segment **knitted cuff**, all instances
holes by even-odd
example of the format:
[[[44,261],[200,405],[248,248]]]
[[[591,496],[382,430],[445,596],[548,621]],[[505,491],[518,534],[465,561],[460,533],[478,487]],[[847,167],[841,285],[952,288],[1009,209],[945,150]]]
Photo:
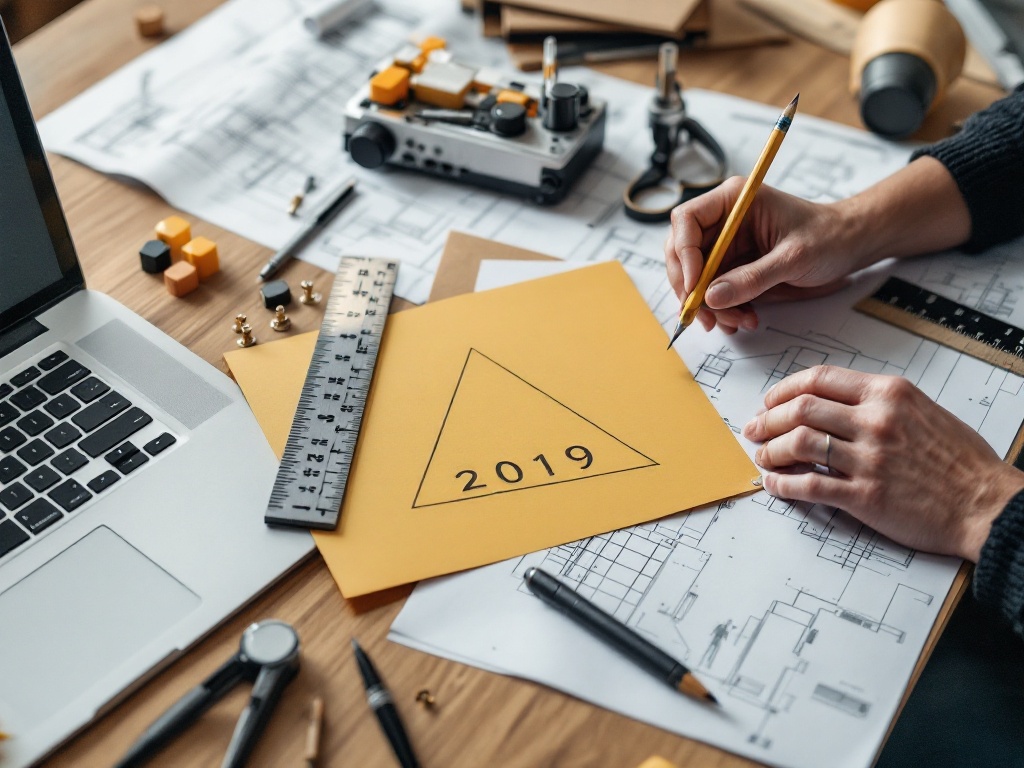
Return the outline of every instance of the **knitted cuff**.
[[[1024,489],[1015,495],[993,523],[989,536],[982,548],[978,564],[974,572],[973,591],[978,601],[994,608],[1009,622],[1018,635],[1024,635]]]
[[[1024,231],[1024,219],[1021,215],[1022,195],[1024,188],[1024,90],[1019,88],[1011,94],[969,119],[960,133],[930,146],[916,150],[911,157],[931,156],[943,163],[951,173],[967,205],[972,223],[972,234],[964,250],[977,252],[997,243],[1012,239]]]

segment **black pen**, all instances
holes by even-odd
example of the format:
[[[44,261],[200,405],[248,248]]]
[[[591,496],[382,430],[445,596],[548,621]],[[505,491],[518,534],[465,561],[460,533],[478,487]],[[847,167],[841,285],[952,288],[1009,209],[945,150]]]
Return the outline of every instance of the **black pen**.
[[[418,768],[419,764],[415,756],[389,691],[384,686],[369,658],[354,637],[352,643],[356,660],[366,691],[368,703],[373,710],[402,768]]]
[[[620,652],[641,667],[680,692],[716,703],[717,699],[702,685],[684,665],[654,645],[624,624],[582,597],[569,587],[548,573],[532,566],[524,574],[524,582],[533,594],[550,605],[562,611],[565,615]]]
[[[316,212],[311,221],[274,254],[259,273],[259,280],[263,281],[270,277],[310,239],[324,229],[349,201],[354,193],[356,182],[353,178],[340,188],[337,194],[327,202]]]

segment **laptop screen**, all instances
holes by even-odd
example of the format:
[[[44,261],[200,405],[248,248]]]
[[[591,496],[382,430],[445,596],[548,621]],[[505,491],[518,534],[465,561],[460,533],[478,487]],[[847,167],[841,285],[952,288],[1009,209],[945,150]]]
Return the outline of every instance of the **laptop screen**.
[[[5,34],[0,27],[0,277],[0,333],[80,286],[82,279],[67,225],[21,84]]]

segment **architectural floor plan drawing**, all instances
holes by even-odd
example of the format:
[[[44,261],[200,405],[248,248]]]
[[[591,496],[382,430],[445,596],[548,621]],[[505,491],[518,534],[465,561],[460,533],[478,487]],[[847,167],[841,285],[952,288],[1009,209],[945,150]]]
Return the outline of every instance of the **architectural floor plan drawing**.
[[[993,247],[980,257],[954,252],[934,257],[910,260],[894,266],[893,274],[945,297],[1019,327],[1024,327],[1024,265],[1020,256],[1024,249],[1024,241],[1018,240]]]
[[[761,492],[693,512],[573,542],[511,561],[420,584],[392,627],[392,640],[495,671],[537,680],[607,708],[776,766],[871,766],[960,562],[899,546],[838,509],[792,502]],[[874,269],[842,293],[808,302],[759,306],[761,330],[732,336],[692,328],[677,342],[678,350],[720,414],[751,454],[754,448],[738,434],[772,384],[797,371],[824,363],[908,378],[975,429],[1002,455],[1008,450],[1024,417],[1024,379],[856,312],[851,307],[895,269],[937,276],[967,292],[977,285],[1024,286],[1024,249],[1011,247],[975,258],[952,254]],[[546,569],[686,663],[723,703],[719,711],[684,699],[651,679],[529,594],[522,586],[522,573],[532,565]],[[637,285],[666,325],[674,323],[678,306],[667,287],[647,278]],[[1004,303],[1015,306],[1018,293],[1009,289]]]
[[[286,213],[287,203],[311,174],[320,182],[302,210],[308,211],[352,175],[360,182],[355,200],[299,257],[334,272],[341,253],[396,258],[402,262],[396,294],[419,303],[427,298],[448,231],[454,229],[564,258],[588,262],[616,259],[635,269],[663,272],[664,225],[635,223],[622,213],[622,189],[645,167],[653,147],[647,127],[647,104],[653,89],[578,69],[564,69],[561,78],[582,83],[610,105],[604,151],[562,204],[546,209],[516,198],[404,171],[363,169],[351,162],[341,148],[342,110],[346,101],[386,54],[396,49],[417,30],[445,36],[454,55],[468,63],[509,68],[502,45],[478,37],[475,20],[462,16],[448,0],[378,0],[377,11],[320,41],[301,28],[302,14],[314,0],[230,0],[213,13],[126,66],[44,119],[40,127],[45,146],[103,171],[137,178],[165,197],[171,204],[272,248],[280,247],[302,223]],[[813,200],[841,198],[892,172],[906,161],[908,150],[851,129],[799,115],[766,181]],[[744,173],[752,167],[780,109],[713,93],[691,90],[685,93],[688,111],[709,127],[727,152],[731,172]]]

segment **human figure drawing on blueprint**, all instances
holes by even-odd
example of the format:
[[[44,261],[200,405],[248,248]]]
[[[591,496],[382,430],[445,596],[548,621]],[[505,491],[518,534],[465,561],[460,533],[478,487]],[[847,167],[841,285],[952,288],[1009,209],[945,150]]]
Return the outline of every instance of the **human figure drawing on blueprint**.
[[[732,624],[731,619],[719,624],[712,630],[711,636],[711,640],[700,662],[699,666],[709,669],[713,666],[715,658],[722,643],[728,636]]]
[[[1024,473],[1003,462],[978,434],[904,379],[820,365],[788,376],[766,392],[763,411],[742,428],[746,438],[761,443],[754,460],[764,469],[764,489],[774,496],[840,507],[894,541],[921,550],[960,556],[977,564],[973,584],[977,599],[995,608],[1024,637]],[[1024,234],[1024,86],[968,120],[960,134],[915,152],[907,166],[856,196],[834,203],[816,205],[768,187],[760,189],[697,318],[707,331],[717,326],[725,333],[757,329],[758,315],[748,302],[813,298],[845,286],[851,274],[888,258],[901,259],[958,247],[971,254]],[[665,249],[668,278],[682,300],[697,282],[704,260],[742,187],[743,178],[733,178],[718,188],[675,209]]]

